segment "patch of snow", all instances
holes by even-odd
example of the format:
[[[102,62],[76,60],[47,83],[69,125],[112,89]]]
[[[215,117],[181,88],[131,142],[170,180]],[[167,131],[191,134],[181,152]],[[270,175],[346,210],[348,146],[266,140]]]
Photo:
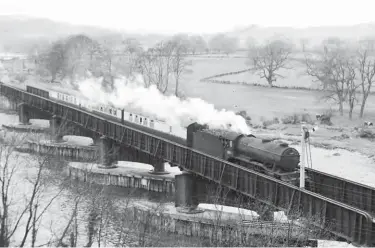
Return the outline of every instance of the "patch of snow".
[[[276,211],[278,212],[274,212],[274,220],[277,222],[288,222],[288,218],[285,213],[284,211]]]
[[[20,118],[16,115],[11,115],[3,113],[0,113],[0,125],[4,124],[6,125],[18,123],[19,119]]]
[[[346,242],[335,241],[325,240],[318,240],[318,247],[357,247],[353,245]]]
[[[63,136],[63,140],[67,142],[69,144],[83,146],[89,146],[93,144],[93,139],[88,137],[82,136],[66,135],[67,136]]]
[[[48,128],[50,126],[49,121],[50,120],[40,119],[30,119],[30,123],[33,125],[41,127]]]
[[[121,167],[130,168],[140,169],[151,170],[153,169],[153,166],[149,164],[135,162],[123,161],[118,161],[117,166]],[[180,174],[182,173],[178,167],[171,167],[169,163],[165,163],[165,170],[172,173],[176,174]]]
[[[136,162],[122,161],[118,161],[117,164],[118,167],[133,168],[140,169],[144,169],[149,170],[153,169],[153,166],[149,164],[140,163]]]
[[[257,212],[251,210],[233,207],[220,205],[212,204],[199,204],[198,207],[204,209],[217,211],[229,213],[244,215],[251,216],[255,218],[259,218],[259,216],[257,213]]]

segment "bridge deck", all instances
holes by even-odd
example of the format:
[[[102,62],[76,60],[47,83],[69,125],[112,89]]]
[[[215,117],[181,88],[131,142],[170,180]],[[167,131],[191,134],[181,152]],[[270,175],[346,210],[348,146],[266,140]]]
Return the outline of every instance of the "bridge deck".
[[[184,146],[126,126],[116,122],[107,120],[95,114],[28,93],[19,89],[1,84],[0,93],[15,101],[23,102],[30,106],[52,115],[56,115],[83,128],[91,130],[97,134],[104,135],[126,146],[131,147],[151,156],[158,158],[215,182],[251,198],[255,198],[261,202],[274,206],[289,213],[298,213],[309,219],[318,218],[316,225],[358,245],[375,245],[375,226],[371,215],[365,211],[359,209],[309,191],[301,189],[263,174],[255,172],[237,165],[202,153]]]

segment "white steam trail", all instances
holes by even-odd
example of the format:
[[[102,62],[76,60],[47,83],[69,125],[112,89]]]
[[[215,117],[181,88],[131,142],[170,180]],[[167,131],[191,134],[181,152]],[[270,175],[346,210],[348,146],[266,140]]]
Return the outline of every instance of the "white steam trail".
[[[93,78],[84,80],[79,83],[79,89],[82,94],[92,102],[97,102],[103,104],[110,104],[117,108],[121,108],[128,109],[129,113],[133,109],[140,110],[139,114],[150,115],[154,116],[165,121],[169,124],[173,126],[177,125],[182,126],[186,126],[194,121],[200,124],[207,124],[210,128],[219,129],[230,130],[246,134],[250,134],[251,132],[244,118],[231,111],[221,110],[216,110],[213,104],[210,104],[198,98],[189,98],[182,100],[174,96],[166,96],[159,92],[155,86],[144,88],[142,78],[138,77],[131,81],[125,78],[119,80],[115,80],[115,89],[110,93],[105,92],[102,87],[101,78]]]

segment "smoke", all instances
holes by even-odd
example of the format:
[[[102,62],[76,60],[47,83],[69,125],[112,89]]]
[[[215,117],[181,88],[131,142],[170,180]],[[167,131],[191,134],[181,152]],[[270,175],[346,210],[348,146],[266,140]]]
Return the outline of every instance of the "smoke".
[[[89,101],[104,104],[110,104],[117,108],[125,108],[128,112],[133,111],[142,114],[155,117],[164,121],[171,125],[186,126],[193,122],[197,122],[200,124],[206,124],[215,129],[219,129],[230,130],[247,134],[251,133],[249,128],[246,123],[245,119],[231,111],[221,110],[216,110],[213,104],[210,104],[198,98],[189,98],[182,100],[174,96],[164,96],[153,84],[150,88],[145,88],[142,80],[140,76],[130,81],[128,78],[116,79],[114,83],[114,88],[112,92],[105,92],[102,86],[102,78],[91,78],[79,82],[79,90]]]

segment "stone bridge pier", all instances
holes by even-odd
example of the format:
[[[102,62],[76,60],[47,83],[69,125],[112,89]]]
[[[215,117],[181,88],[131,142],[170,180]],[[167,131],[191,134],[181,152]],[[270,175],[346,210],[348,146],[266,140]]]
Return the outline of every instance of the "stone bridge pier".
[[[183,173],[175,176],[175,206],[178,211],[186,213],[196,213],[202,211],[198,209],[199,203],[217,204],[230,206],[238,208],[238,207],[251,210],[255,212],[259,215],[259,219],[265,221],[274,221],[274,209],[266,204],[260,203],[253,199],[248,198],[244,200],[244,197],[240,196],[234,191],[225,189],[215,183],[208,181],[188,172],[183,171]]]
[[[112,140],[105,136],[101,136],[97,142],[99,146],[99,153],[100,163],[99,167],[102,168],[107,169],[116,168],[117,166],[114,160],[116,153],[118,150],[114,144]]]
[[[30,111],[27,105],[23,103],[19,103],[18,106],[19,122],[23,125],[30,125]]]
[[[170,172],[166,171],[165,168],[165,162],[163,160],[157,159],[152,159],[155,160],[151,162],[151,163],[154,168],[153,170],[149,171],[150,174],[161,175],[170,174]]]
[[[51,137],[54,142],[62,142],[63,140],[63,134],[62,125],[61,127],[62,120],[55,115],[53,115],[50,121]]]

